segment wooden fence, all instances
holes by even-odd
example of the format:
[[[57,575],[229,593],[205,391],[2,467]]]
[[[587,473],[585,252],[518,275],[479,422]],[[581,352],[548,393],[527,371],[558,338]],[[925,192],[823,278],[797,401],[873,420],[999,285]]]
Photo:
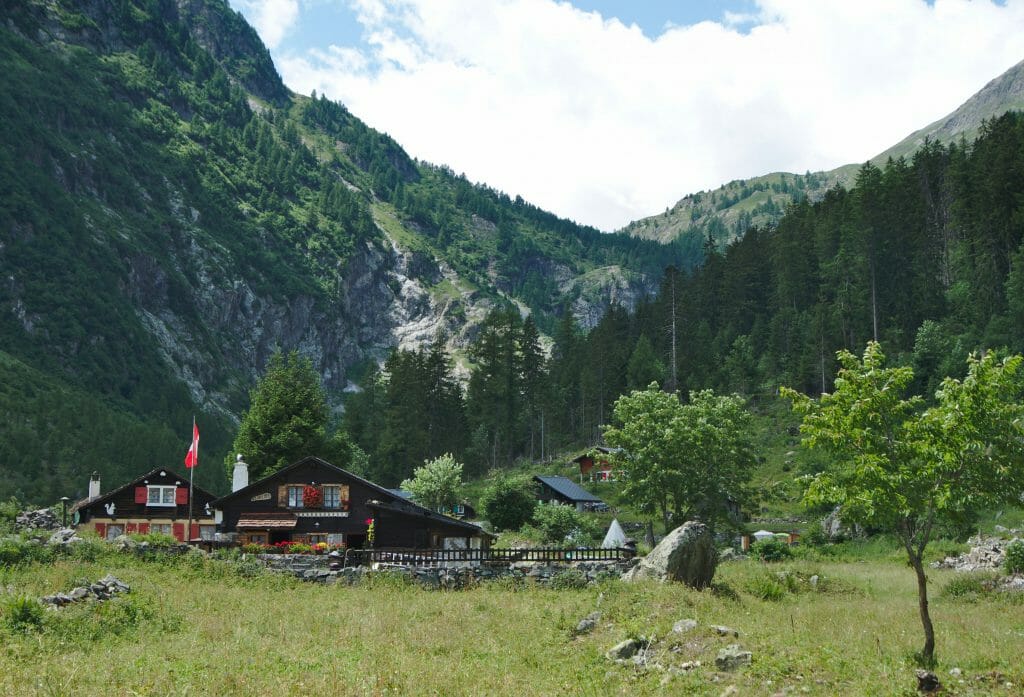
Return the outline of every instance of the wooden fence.
[[[346,566],[370,565],[391,566],[416,566],[431,567],[457,563],[506,565],[517,562],[565,563],[581,561],[621,561],[635,555],[634,551],[621,548],[529,548],[507,549],[347,549],[343,553]]]

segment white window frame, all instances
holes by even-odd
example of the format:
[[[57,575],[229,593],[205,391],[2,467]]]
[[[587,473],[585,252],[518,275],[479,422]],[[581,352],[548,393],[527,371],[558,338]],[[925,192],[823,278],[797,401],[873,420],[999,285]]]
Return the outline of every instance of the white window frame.
[[[173,535],[173,528],[171,523],[151,523],[149,529],[151,533],[163,534],[168,535]]]
[[[173,485],[147,485],[147,506],[168,507],[172,507],[176,506],[176,491],[177,487]]]
[[[304,485],[288,485],[287,489],[288,503],[288,508],[304,508],[303,494],[304,490]]]
[[[340,485],[325,485],[322,487],[323,497],[323,508],[335,510],[341,508],[342,504],[342,500],[341,496],[342,490]],[[329,492],[333,492],[333,502],[329,496]]]

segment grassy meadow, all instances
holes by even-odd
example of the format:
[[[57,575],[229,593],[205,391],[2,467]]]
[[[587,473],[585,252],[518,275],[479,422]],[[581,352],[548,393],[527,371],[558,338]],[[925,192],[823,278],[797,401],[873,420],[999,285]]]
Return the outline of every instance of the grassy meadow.
[[[721,694],[734,685],[740,695],[910,695],[916,685],[912,655],[922,644],[913,575],[890,549],[867,561],[842,558],[769,564],[749,560],[720,565],[714,590],[699,592],[677,585],[606,583],[581,589],[552,589],[497,582],[462,591],[429,591],[395,578],[381,578],[355,587],[316,585],[262,572],[251,562],[229,563],[196,557],[147,561],[103,551],[93,561],[68,559],[0,568],[0,695],[491,695]],[[936,668],[950,695],[1024,694],[1024,605],[1020,598],[970,593],[952,597],[941,592],[956,574],[933,570],[930,575],[940,665]],[[63,591],[111,572],[132,586],[131,593],[109,602],[47,610],[35,624],[15,626],[11,599]],[[678,675],[613,664],[603,652],[626,637],[657,636],[655,660],[667,667],[699,659],[703,666]],[[732,673],[716,672],[713,661],[718,649],[735,640],[753,653],[753,664]],[[596,609],[603,615],[593,633],[573,637],[575,623]],[[672,623],[687,617],[698,620],[698,629],[672,640]],[[740,631],[740,639],[718,637],[709,625],[726,625]],[[956,666],[963,674],[957,679],[947,672]]]

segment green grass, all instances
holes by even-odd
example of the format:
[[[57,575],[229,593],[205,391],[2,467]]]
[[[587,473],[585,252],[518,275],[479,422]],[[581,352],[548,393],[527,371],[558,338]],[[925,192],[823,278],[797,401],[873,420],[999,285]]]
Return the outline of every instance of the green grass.
[[[668,694],[718,695],[731,684],[743,695],[770,695],[784,689],[811,695],[910,695],[915,685],[911,655],[921,646],[913,575],[905,566],[887,561],[854,562],[728,563],[720,567],[714,591],[699,592],[677,585],[607,583],[599,587],[557,590],[496,584],[458,592],[429,591],[390,582],[354,587],[306,585],[282,576],[239,574],[230,566],[197,560],[151,564],[112,554],[95,563],[69,562],[0,569],[0,600],[51,593],[112,572],[132,586],[132,593],[101,608],[94,605],[47,612],[41,630],[0,630],[0,694],[39,695],[102,694],[120,695],[251,694],[551,695]],[[930,574],[940,674],[956,694],[1015,694],[1001,683],[1024,684],[1018,649],[1024,633],[1024,607],[997,596],[965,601],[939,593],[954,572],[934,571]],[[629,636],[668,637],[673,622],[690,616],[701,624],[691,637],[658,643],[657,658],[669,665],[699,659],[703,666],[662,686],[663,673],[613,665],[602,656],[614,644]],[[753,665],[734,673],[716,674],[712,666],[717,649],[736,640],[719,637],[707,628],[717,623],[740,631],[739,643],[754,653]],[[571,630],[579,619],[596,608],[603,616],[593,634],[574,638]],[[961,667],[965,684],[950,683],[948,668]],[[770,583],[777,588],[761,598]]]

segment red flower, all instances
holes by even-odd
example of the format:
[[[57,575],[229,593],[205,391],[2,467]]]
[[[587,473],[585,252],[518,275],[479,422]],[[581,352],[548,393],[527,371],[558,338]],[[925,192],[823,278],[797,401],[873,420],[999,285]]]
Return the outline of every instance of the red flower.
[[[374,523],[374,519],[372,517],[366,519],[365,522],[366,525],[371,525]]]

